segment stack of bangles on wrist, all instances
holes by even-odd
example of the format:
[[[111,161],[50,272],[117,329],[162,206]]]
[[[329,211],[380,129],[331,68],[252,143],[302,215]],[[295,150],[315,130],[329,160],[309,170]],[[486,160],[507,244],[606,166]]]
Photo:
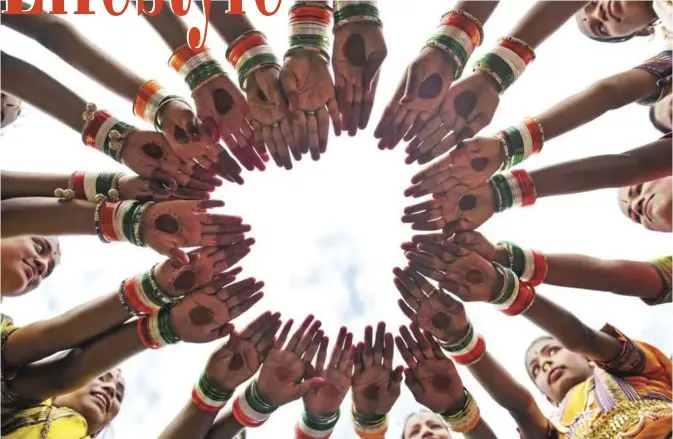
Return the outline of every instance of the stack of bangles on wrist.
[[[59,188],[54,191],[55,197],[65,201],[75,199],[95,201],[98,194],[102,195],[113,201],[119,200],[119,195],[118,186],[119,180],[126,174],[120,173],[98,173],[77,171],[70,175],[67,189]]]
[[[108,111],[98,110],[94,104],[88,103],[83,114],[83,118],[85,122],[82,132],[82,139],[85,145],[94,148],[120,163],[124,144],[122,139],[130,133],[138,129],[115,118]]]
[[[467,366],[477,362],[482,358],[486,351],[485,341],[483,337],[476,332],[470,321],[466,333],[461,339],[454,343],[448,343],[437,340],[438,343],[444,352],[450,356],[454,362]]]
[[[289,48],[285,54],[285,57],[289,56],[298,51],[310,51],[316,53],[327,62],[329,62],[330,28],[332,14],[331,7],[324,1],[298,1],[290,8],[289,17],[290,27]]]
[[[252,30],[244,33],[233,41],[226,52],[226,58],[237,71],[240,88],[245,91],[247,88],[247,78],[254,72],[265,67],[272,67],[280,69],[279,60],[275,55],[264,34],[256,30]]]
[[[338,0],[335,2],[334,15],[334,21],[333,32],[335,32],[344,25],[350,23],[370,23],[378,26],[382,26],[379,10],[377,6],[377,2],[373,0],[369,1],[346,1]]]
[[[535,59],[535,53],[532,47],[520,39],[512,37],[506,37],[499,40],[497,46],[475,63],[474,71],[483,71],[492,77],[499,86],[501,94],[505,92],[521,75],[529,63]]]
[[[497,244],[503,247],[507,253],[508,259],[508,263],[506,267],[513,271],[522,281],[527,282],[534,286],[538,286],[544,282],[547,276],[548,268],[548,262],[546,257],[543,253],[536,250],[524,249],[514,243],[507,241],[502,241]]]
[[[456,65],[454,75],[454,79],[458,79],[462,74],[464,68],[475,48],[479,46],[483,40],[483,31],[482,24],[472,15],[462,10],[451,10],[442,16],[440,24],[435,32],[426,43],[426,47],[430,47],[435,48],[444,52],[453,60]]]
[[[353,406],[351,411],[353,426],[356,433],[361,439],[383,439],[385,436],[388,429],[388,419],[386,414],[380,415],[369,415],[357,412]]]
[[[171,67],[182,76],[193,94],[210,81],[218,77],[227,75],[219,62],[215,59],[210,51],[204,44],[202,48],[191,49],[188,44],[184,44],[175,50],[168,62],[169,66]]]
[[[479,408],[470,392],[464,388],[464,392],[466,398],[464,406],[456,413],[444,413],[440,415],[452,431],[458,433],[463,433],[471,431],[476,427],[480,420],[480,412]]]
[[[236,420],[245,427],[253,428],[261,426],[267,421],[270,416],[278,407],[270,403],[260,392],[255,379],[246,389],[244,393],[235,398],[232,411]]]
[[[544,133],[540,122],[534,118],[525,118],[521,124],[500,131],[494,135],[500,142],[505,153],[506,159],[500,169],[505,170],[517,165],[525,160],[532,155],[540,152],[544,144]]]
[[[330,437],[340,417],[340,410],[330,416],[316,416],[304,411],[301,418],[297,423],[295,427],[295,439],[325,439]]]
[[[494,264],[495,268],[499,272],[503,279],[503,285],[501,290],[497,297],[489,303],[495,304],[497,309],[509,316],[513,316],[522,314],[528,311],[534,302],[536,296],[534,287],[530,284],[519,279],[515,273],[511,270],[498,264]]]
[[[149,80],[142,85],[135,98],[133,104],[133,111],[135,115],[150,123],[154,126],[156,131],[161,131],[162,127],[162,111],[170,102],[179,101],[190,107],[189,103],[181,96],[169,94],[156,80]]]
[[[205,372],[203,372],[194,387],[191,396],[192,401],[199,409],[210,412],[217,412],[226,405],[233,395],[234,391],[232,390],[224,390],[217,387],[207,376]]]
[[[172,305],[168,305],[148,315],[140,317],[137,321],[137,331],[140,339],[144,346],[150,349],[158,349],[164,346],[180,342],[180,338],[172,327],[169,320],[169,315]]]
[[[138,246],[144,246],[140,232],[140,222],[143,214],[147,208],[154,204],[153,202],[142,203],[137,201],[120,201],[114,202],[108,201],[104,196],[96,195],[97,203],[95,208],[94,219],[95,231],[102,242],[107,243],[119,241],[126,241]]]
[[[528,172],[524,170],[513,170],[506,173],[498,174],[493,175],[489,180],[494,192],[495,202],[495,212],[501,212],[514,206],[519,206],[523,207],[532,205],[535,203],[537,196],[533,182]]]
[[[118,293],[119,300],[124,307],[131,315],[138,316],[150,314],[165,306],[179,301],[181,297],[169,297],[161,290],[156,279],[155,273],[156,265],[151,269],[138,274],[121,282]]]

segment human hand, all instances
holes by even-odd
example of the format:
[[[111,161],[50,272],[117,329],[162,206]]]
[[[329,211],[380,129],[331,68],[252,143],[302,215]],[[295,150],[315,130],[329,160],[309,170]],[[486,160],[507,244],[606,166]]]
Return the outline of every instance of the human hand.
[[[289,320],[283,328],[262,366],[257,383],[259,390],[270,403],[275,406],[280,406],[298,399],[314,388],[324,385],[325,379],[318,377],[304,379],[306,372],[306,366],[311,363],[323,341],[323,333],[319,329],[321,325],[320,321],[313,322],[314,317],[309,315],[283,349],[293,322]]]
[[[185,186],[179,185],[174,189],[164,185],[161,182],[147,179],[134,175],[124,175],[119,180],[117,186],[119,193],[119,199],[124,200],[151,201],[164,201],[180,199],[191,200],[205,200],[210,198],[210,192],[213,188],[209,185],[197,180],[192,180]]]
[[[437,111],[443,97],[454,79],[454,73],[456,69],[455,61],[439,48],[425,47],[408,68],[395,94],[386,108],[374,134],[376,138],[381,139],[378,145],[380,149],[393,149],[407,134],[411,130],[419,130]]]
[[[329,121],[331,117],[334,131],[337,136],[341,134],[341,125],[338,105],[336,101],[333,81],[329,71],[327,62],[317,54],[309,51],[295,51],[286,57],[280,73],[281,86],[289,102],[289,110],[292,114],[294,136],[302,154],[310,152],[313,160],[317,160],[326,151],[329,131]]]
[[[177,263],[189,264],[188,257],[181,247],[229,245],[241,241],[245,238],[244,233],[250,231],[250,226],[242,223],[242,218],[234,216],[208,213],[205,211],[210,208],[222,207],[224,203],[218,200],[207,200],[205,201],[168,201],[154,204],[146,208],[140,219],[139,229],[141,238],[146,245]]]
[[[219,388],[232,391],[253,376],[260,367],[273,343],[274,337],[281,325],[280,313],[265,312],[248,325],[240,334],[235,332],[230,335],[228,341],[211,355],[205,369],[206,376]]]
[[[387,55],[387,49],[381,26],[371,23],[354,22],[340,26],[335,33],[333,48],[332,63],[335,79],[336,97],[341,117],[341,125],[351,137],[356,134],[358,129],[362,130],[366,128],[370,117],[377,88],[380,68]]]
[[[412,186],[405,191],[405,196],[418,197],[429,194],[439,194],[452,191],[459,186],[463,192],[484,184],[501,166],[506,159],[505,151],[500,141],[494,137],[477,137],[460,143],[444,157],[415,175],[412,179]],[[425,163],[433,158],[426,160],[422,156],[418,156],[421,164]],[[423,145],[414,153],[424,154]],[[413,162],[417,158],[415,154]]]
[[[426,163],[446,152],[459,142],[473,137],[491,122],[499,103],[499,88],[490,76],[484,72],[478,71],[452,85],[443,97],[438,113],[431,118],[421,127],[408,133],[405,139],[410,141],[406,151],[408,155],[406,162],[413,163],[416,159],[421,163]]]
[[[325,385],[310,390],[303,397],[305,410],[312,415],[321,417],[330,416],[337,412],[350,387],[353,374],[355,351],[352,345],[353,337],[352,333],[348,332],[346,327],[341,327],[328,365],[325,369],[327,345],[327,337],[321,344],[317,356],[316,366],[310,375],[314,377],[321,377],[326,381]]]
[[[394,342],[392,334],[385,331],[385,323],[380,321],[377,326],[375,342],[373,340],[373,331],[371,326],[365,327],[364,343],[358,343],[355,352],[354,374],[352,381],[352,395],[354,409],[359,413],[370,415],[383,415],[389,412],[400,395],[400,387],[404,368],[400,366],[393,370]]]

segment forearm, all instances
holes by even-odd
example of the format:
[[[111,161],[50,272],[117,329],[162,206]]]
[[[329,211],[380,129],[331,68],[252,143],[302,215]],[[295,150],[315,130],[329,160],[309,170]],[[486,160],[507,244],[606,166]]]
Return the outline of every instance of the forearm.
[[[31,234],[51,236],[58,235],[91,235],[96,233],[94,223],[95,203],[81,200],[72,200],[66,203],[62,202],[55,198],[17,198],[2,201],[0,205],[2,226],[1,233],[1,238]]]
[[[169,6],[165,4],[159,13],[153,16],[144,13],[143,16],[160,36],[169,47],[172,53],[174,51],[186,43],[187,26],[184,22],[182,18],[174,14]],[[145,7],[149,9],[153,8],[153,1],[145,1]],[[202,2],[194,2],[200,6]]]
[[[82,114],[86,107],[87,102],[72,91],[43,71],[19,59],[2,52],[1,56],[2,70],[2,90],[18,97],[45,112],[63,123],[78,133],[82,131],[84,124]]]
[[[538,294],[532,305],[524,315],[537,326],[555,338],[565,347],[569,350],[593,360],[601,362],[608,362],[614,359],[621,353],[622,345],[618,340],[608,335],[587,326],[567,310],[559,306],[545,297]]]
[[[545,282],[547,284],[565,287],[608,292],[645,299],[654,299],[658,297],[663,287],[661,280],[655,268],[645,262],[621,260],[604,260],[588,256],[573,254],[547,254],[548,270]]]
[[[229,407],[224,411],[222,411],[209,430],[204,439],[232,439],[243,430],[244,426],[239,423],[235,418]]]
[[[216,411],[207,411],[199,409],[190,399],[180,412],[170,423],[164,430],[159,437],[159,439],[180,439],[188,437],[195,439],[203,439],[213,424],[217,413]]]
[[[470,14],[476,18],[482,25],[486,23],[499,3],[499,1],[460,1],[455,4],[455,9],[459,9],[464,11]]]
[[[610,110],[614,110],[652,95],[657,89],[657,77],[643,70],[633,69],[599,81],[583,91],[568,98],[541,114],[537,118],[543,128],[545,141],[552,139],[596,119]]]
[[[31,197],[44,197],[48,198],[54,196],[54,190],[58,188],[67,188],[70,177],[70,174],[49,174],[2,171],[0,174],[0,196],[2,200],[14,198]]]
[[[463,433],[463,437],[467,439],[497,439],[497,437],[490,427],[483,418],[481,418],[475,428],[467,432]]]
[[[673,155],[670,145],[670,139],[661,139],[642,147],[622,154],[596,156],[567,162],[530,172],[538,198],[584,192],[608,188],[618,188],[652,180],[671,175],[671,162]]]
[[[3,16],[3,24],[33,39],[76,69],[127,100],[132,101],[145,81],[91,43],[85,36],[76,30],[74,26],[57,16],[46,14],[36,15],[11,15]]]
[[[244,33],[254,29],[254,27],[246,15],[237,15],[227,14],[228,2],[222,2],[216,1],[211,4],[210,18],[210,22],[217,32],[226,42],[229,45],[237,38]],[[201,2],[196,2],[197,6],[203,11],[203,6]]]
[[[535,49],[551,35],[557,30],[571,17],[578,11],[586,5],[587,1],[548,1],[540,0],[535,4],[517,24],[509,35],[522,40]]]
[[[121,303],[116,292],[95,299],[71,310],[60,316],[47,320],[38,322],[19,328],[8,338],[3,349],[3,361],[11,368],[16,368],[40,360],[58,352],[76,347],[120,325],[127,320],[130,316]]]

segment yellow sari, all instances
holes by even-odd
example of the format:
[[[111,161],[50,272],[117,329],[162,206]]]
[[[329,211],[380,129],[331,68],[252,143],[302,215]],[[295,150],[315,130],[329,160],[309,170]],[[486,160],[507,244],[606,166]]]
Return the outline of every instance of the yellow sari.
[[[646,343],[632,341],[611,326],[607,325],[602,330],[623,342],[623,348],[619,357],[610,363],[597,365],[592,377],[570,390],[559,407],[558,412],[550,419],[554,432],[550,436],[562,439],[662,439],[671,438],[671,396],[671,360],[656,348]]]
[[[51,400],[42,402],[28,400],[11,391],[8,385],[17,371],[8,370],[3,363],[0,377],[1,417],[1,431],[3,439],[90,439],[87,433],[87,422],[80,414],[68,408],[54,407]],[[1,314],[0,320],[2,348],[6,340],[17,328],[11,318]]]

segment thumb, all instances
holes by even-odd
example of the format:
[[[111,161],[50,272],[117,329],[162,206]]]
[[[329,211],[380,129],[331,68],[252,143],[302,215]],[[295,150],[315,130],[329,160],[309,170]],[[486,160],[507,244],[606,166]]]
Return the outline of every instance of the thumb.
[[[389,390],[395,393],[399,391],[403,380],[404,372],[404,366],[399,366],[391,373],[391,377],[389,385]]]
[[[374,80],[378,74],[383,62],[386,57],[378,54],[372,54],[369,58],[365,67],[363,73],[362,79],[363,83],[362,85],[365,92],[370,92],[372,89]]]
[[[298,399],[303,396],[311,390],[319,388],[327,384],[327,381],[323,378],[315,377],[308,380],[305,380],[297,385],[295,387],[293,395],[294,399]]]
[[[404,95],[399,102],[402,104],[407,104],[411,102],[416,97],[417,91],[421,82],[421,73],[418,64],[414,63],[408,68],[406,86]]]
[[[289,103],[289,110],[292,112],[298,112],[299,103],[298,82],[294,72],[288,69],[283,69],[280,74],[280,78],[282,89]]]
[[[177,247],[173,247],[168,250],[168,256],[171,261],[178,264],[184,265],[189,264],[190,260],[188,256],[184,251]]]
[[[201,123],[195,114],[190,110],[185,110],[180,113],[178,122],[183,129],[184,129],[189,137],[193,141],[201,141],[201,134],[204,134],[204,141],[205,139],[205,130],[200,130]]]

